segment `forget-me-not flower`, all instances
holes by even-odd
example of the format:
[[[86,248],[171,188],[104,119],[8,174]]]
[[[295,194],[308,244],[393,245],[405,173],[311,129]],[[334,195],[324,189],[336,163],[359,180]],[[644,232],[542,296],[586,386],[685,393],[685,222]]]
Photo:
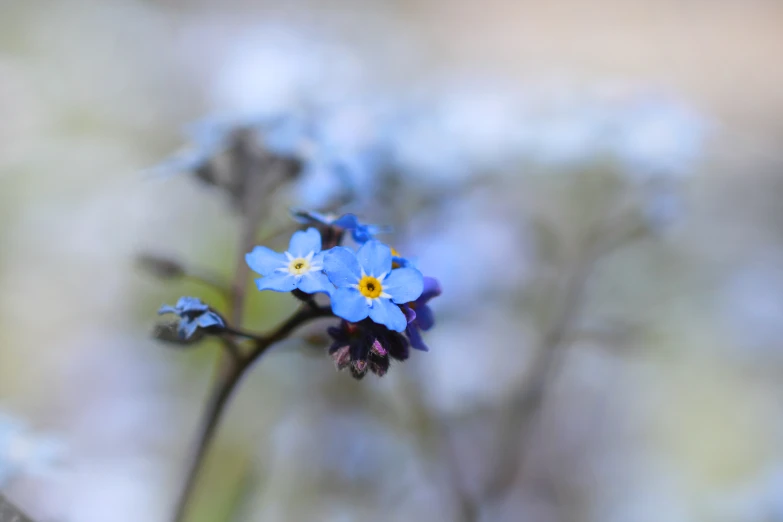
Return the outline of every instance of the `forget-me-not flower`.
[[[373,239],[377,234],[389,232],[390,228],[360,222],[357,216],[353,214],[346,214],[339,216],[332,214],[327,214],[299,209],[291,209],[292,217],[298,221],[311,224],[317,224],[329,227],[334,227],[350,231],[353,239],[358,243],[362,244]]]
[[[429,300],[441,294],[441,288],[439,283],[435,278],[429,277],[424,277],[423,290],[420,296],[416,300],[406,304],[404,307],[408,321],[406,333],[413,348],[423,351],[430,351],[424,342],[420,332],[430,330],[434,325],[434,314],[427,304]]]
[[[333,286],[323,271],[324,266],[321,235],[316,228],[310,228],[306,231],[298,231],[293,234],[287,251],[283,253],[277,253],[264,246],[256,246],[251,253],[246,254],[246,261],[250,268],[265,277],[256,280],[259,290],[271,290],[281,292],[288,292],[298,289],[309,294],[320,292],[331,293]]]
[[[421,295],[423,288],[423,276],[417,269],[408,267],[392,270],[392,254],[389,247],[375,240],[370,240],[361,247],[356,254],[344,247],[335,247],[324,254],[324,269],[330,281],[337,287],[331,295],[332,309],[335,314],[351,322],[357,322],[369,316],[375,323],[382,324],[394,331],[401,332],[406,329],[407,323],[405,316],[398,305],[413,301]]]
[[[363,244],[374,239],[375,235],[389,231],[387,228],[374,225],[361,223],[355,214],[345,214],[332,222],[332,226],[336,226],[350,231],[353,239],[358,243]]]
[[[181,297],[174,307],[167,305],[162,306],[158,311],[159,315],[171,313],[177,314],[180,318],[178,329],[179,336],[183,339],[188,339],[195,333],[198,328],[203,328],[220,329],[225,328],[225,322],[218,314],[211,310],[209,306],[197,298],[191,297]]]

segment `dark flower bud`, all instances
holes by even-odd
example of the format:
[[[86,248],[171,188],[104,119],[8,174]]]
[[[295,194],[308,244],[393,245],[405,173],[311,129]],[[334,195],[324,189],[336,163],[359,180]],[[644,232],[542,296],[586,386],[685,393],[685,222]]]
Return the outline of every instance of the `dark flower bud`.
[[[329,350],[334,360],[338,370],[349,368],[353,377],[361,380],[366,374],[368,370],[379,376],[385,375],[389,369],[391,359],[402,361],[409,357],[409,344],[404,335],[390,330],[384,326],[373,322],[369,319],[356,323],[342,321],[339,327],[330,327],[327,332],[335,340]]]

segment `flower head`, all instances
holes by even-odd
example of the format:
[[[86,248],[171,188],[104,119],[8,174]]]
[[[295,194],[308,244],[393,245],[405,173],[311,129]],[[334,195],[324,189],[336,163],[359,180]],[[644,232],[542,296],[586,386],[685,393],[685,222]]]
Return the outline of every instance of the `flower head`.
[[[353,239],[358,243],[363,244],[370,240],[374,239],[375,235],[388,232],[389,228],[376,225],[361,223],[356,215],[350,213],[339,216],[331,213],[327,214],[299,209],[292,209],[290,214],[298,221],[308,224],[315,224],[350,231]]]
[[[288,292],[298,289],[309,294],[320,292],[331,293],[333,287],[323,272],[323,258],[321,236],[316,228],[310,228],[306,231],[298,231],[293,234],[287,251],[283,253],[277,253],[266,247],[256,246],[252,251],[246,255],[246,261],[250,268],[264,276],[256,280],[259,290],[271,290],[281,292]]]
[[[408,322],[406,333],[413,348],[423,351],[430,351],[424,342],[420,332],[430,330],[434,324],[434,314],[427,304],[429,300],[440,295],[442,291],[439,283],[435,278],[429,277],[424,277],[423,284],[423,290],[418,299],[403,306]]]
[[[409,344],[403,335],[389,330],[368,320],[364,320],[357,324],[342,321],[339,327],[332,327],[327,330],[334,341],[328,351],[334,360],[338,370],[349,368],[353,377],[357,379],[362,379],[368,370],[379,376],[383,376],[388,371],[390,364],[390,358],[402,361],[407,359],[409,355]]]
[[[208,305],[193,297],[181,297],[174,307],[167,305],[162,306],[158,311],[159,315],[171,313],[177,314],[180,318],[178,329],[179,336],[183,339],[188,339],[195,333],[198,328],[217,330],[225,328],[225,322],[216,312],[212,311]]]
[[[423,288],[423,277],[417,269],[408,267],[392,270],[392,256],[390,248],[375,240],[370,240],[363,245],[356,254],[344,247],[335,247],[324,254],[324,269],[330,281],[337,287],[331,295],[333,313],[351,322],[357,322],[369,317],[376,323],[381,324],[396,332],[405,330],[407,323],[405,316],[398,305],[413,301],[421,295]]]
[[[358,243],[363,244],[374,239],[375,235],[389,231],[389,229],[375,225],[361,223],[357,217],[353,214],[346,214],[332,221],[332,226],[336,226],[350,231],[353,239]]]

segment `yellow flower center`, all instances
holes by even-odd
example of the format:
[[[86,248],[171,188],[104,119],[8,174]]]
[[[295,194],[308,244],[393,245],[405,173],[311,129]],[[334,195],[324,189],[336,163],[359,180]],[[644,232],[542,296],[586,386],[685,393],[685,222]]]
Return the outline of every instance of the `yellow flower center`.
[[[380,281],[376,278],[371,276],[366,275],[359,281],[359,290],[362,295],[368,298],[374,299],[380,296],[382,292],[382,286]]]
[[[293,274],[298,275],[304,274],[308,272],[310,268],[310,263],[307,259],[303,258],[293,258],[289,263],[289,272]]]

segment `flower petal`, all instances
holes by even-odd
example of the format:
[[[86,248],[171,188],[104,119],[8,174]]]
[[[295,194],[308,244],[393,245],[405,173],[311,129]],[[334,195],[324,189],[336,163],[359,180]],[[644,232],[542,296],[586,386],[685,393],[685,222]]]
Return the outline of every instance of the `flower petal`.
[[[320,292],[331,294],[335,287],[324,273],[319,271],[313,271],[302,276],[297,284],[297,288],[302,291],[309,294]]]
[[[369,316],[375,323],[382,324],[394,331],[401,332],[406,329],[407,323],[405,316],[397,305],[393,304],[389,299],[376,299],[369,311]]]
[[[430,277],[424,277],[424,281],[423,290],[421,295],[419,299],[420,302],[425,303],[433,298],[441,295],[442,291],[441,287],[437,279]]]
[[[296,258],[301,257],[305,257],[311,252],[320,252],[322,244],[321,241],[321,236],[317,229],[311,227],[304,231],[297,231],[292,236],[289,245],[288,252]]]
[[[172,313],[178,314],[178,310],[173,307],[169,305],[164,305],[157,311],[158,315],[161,315],[165,314]]]
[[[256,279],[257,286],[259,290],[271,290],[279,292],[291,292],[296,286],[297,282],[295,276],[288,274],[276,273],[262,278]]]
[[[332,310],[338,316],[351,322],[357,322],[367,317],[369,310],[365,299],[356,289],[348,287],[343,287],[335,290],[331,295]]]
[[[372,240],[365,243],[357,252],[357,260],[366,273],[376,277],[391,271],[391,266],[392,260],[391,251],[389,247],[376,240]]]
[[[333,221],[332,225],[347,229],[353,229],[359,226],[359,221],[357,217],[353,214],[346,214],[341,216]]]
[[[275,252],[264,246],[256,246],[250,253],[246,254],[245,259],[249,267],[254,271],[262,275],[267,276],[273,274],[276,269],[288,266],[288,260],[284,254]]]
[[[423,276],[417,269],[410,267],[393,270],[389,276],[383,282],[383,291],[391,295],[393,301],[400,304],[410,302],[415,300],[421,295],[423,288]]]
[[[416,319],[415,324],[422,330],[426,331],[430,329],[434,326],[434,315],[431,308],[426,305],[422,305],[417,308],[416,313]]]
[[[184,311],[204,311],[208,310],[209,306],[204,303],[199,299],[194,297],[183,296],[179,298],[177,302],[175,307],[180,313]]]
[[[420,332],[416,325],[410,325],[406,330],[406,332],[410,341],[410,345],[415,349],[422,351],[429,351],[429,349],[424,342]]]
[[[354,253],[345,247],[334,247],[324,253],[323,262],[324,271],[332,283],[339,288],[354,284],[359,281],[361,274],[361,269]]]
[[[179,325],[178,334],[181,339],[188,339],[194,334],[198,327],[197,321],[190,321],[182,320]]]
[[[213,312],[208,312],[202,315],[196,320],[198,327],[204,328],[212,326],[225,326],[223,321],[218,315]]]

